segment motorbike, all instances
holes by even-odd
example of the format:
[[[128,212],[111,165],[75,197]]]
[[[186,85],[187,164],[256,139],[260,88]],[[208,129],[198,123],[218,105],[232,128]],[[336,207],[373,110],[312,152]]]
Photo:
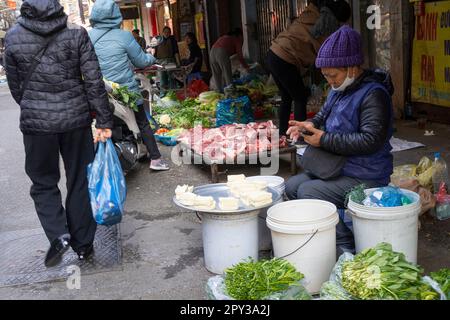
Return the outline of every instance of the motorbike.
[[[113,113],[114,122],[112,130],[112,139],[123,170],[125,174],[132,170],[139,162],[148,158],[148,152],[143,142],[139,128],[136,121],[135,115],[132,109],[124,105],[114,98],[111,94],[113,90],[111,86],[106,82],[105,83],[106,89],[108,93],[108,97],[111,109]]]

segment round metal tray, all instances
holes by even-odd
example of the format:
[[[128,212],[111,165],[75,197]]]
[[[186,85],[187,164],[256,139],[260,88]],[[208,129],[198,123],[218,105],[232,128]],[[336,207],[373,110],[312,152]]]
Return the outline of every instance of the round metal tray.
[[[182,204],[177,200],[175,195],[173,198],[174,203],[178,206],[185,209],[205,213],[234,215],[246,213],[270,207],[273,203],[277,203],[281,199],[282,195],[278,191],[271,187],[267,187],[267,191],[272,194],[272,201],[273,202],[261,207],[246,206],[240,199],[239,202],[239,207],[237,210],[227,211],[221,210],[219,206],[219,198],[224,197],[234,197],[231,193],[229,187],[224,182],[219,184],[211,184],[198,187],[194,187],[193,193],[200,196],[209,196],[213,197],[216,202],[216,208],[212,210],[199,210],[193,206],[187,206]]]

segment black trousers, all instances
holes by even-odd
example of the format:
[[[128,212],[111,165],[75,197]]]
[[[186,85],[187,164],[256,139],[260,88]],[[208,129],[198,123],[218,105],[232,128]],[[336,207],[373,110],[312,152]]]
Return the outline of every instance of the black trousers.
[[[289,63],[280,58],[269,49],[266,60],[266,64],[276,83],[281,93],[282,101],[279,112],[279,124],[280,136],[285,135],[288,128],[292,105],[293,100],[294,102],[294,118],[298,121],[304,121],[307,117],[307,112],[306,108],[308,95],[308,91],[303,82],[301,75],[296,66]]]
[[[24,135],[25,155],[26,153],[25,169],[32,182],[30,194],[34,202],[39,219],[48,239],[51,242],[63,234],[71,234],[71,247],[76,251],[83,249],[93,243],[97,225],[93,217],[89,199],[87,175],[87,165],[94,160],[94,149],[92,132],[89,126],[64,133],[45,135]],[[58,187],[58,183],[60,179],[60,153],[63,160],[67,182],[67,197],[65,203],[65,208],[63,207],[61,193]]]
[[[138,112],[134,112],[137,124],[141,133],[142,138],[145,145],[150,155],[151,160],[156,160],[162,157],[161,156],[152,128],[151,128],[144,109],[144,105],[138,105]]]

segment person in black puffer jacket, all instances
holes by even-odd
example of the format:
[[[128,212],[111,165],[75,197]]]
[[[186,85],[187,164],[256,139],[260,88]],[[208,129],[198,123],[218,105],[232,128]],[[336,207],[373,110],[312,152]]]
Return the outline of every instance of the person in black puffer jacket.
[[[345,206],[346,194],[354,187],[363,184],[368,188],[376,188],[388,185],[393,171],[393,157],[391,153],[392,147],[390,143],[393,133],[393,117],[392,96],[394,89],[389,73],[382,70],[366,70],[362,68],[364,62],[360,34],[348,26],[343,26],[326,40],[319,51],[316,63],[332,89],[322,109],[313,119],[303,122],[292,121],[288,132],[295,141],[302,135],[306,143],[329,153],[320,157],[315,152],[316,158],[313,162],[304,162],[304,172],[289,179],[286,183],[286,193],[289,199],[318,199],[333,203],[340,211],[342,219]],[[354,240],[351,232],[341,219],[336,228],[338,251],[354,251]],[[333,165],[323,166],[332,155],[344,157],[343,166],[331,177],[325,179],[318,169],[334,169]]]
[[[45,259],[46,266],[53,266],[60,262],[63,254],[71,246],[78,254],[80,259],[84,259],[92,252],[96,223],[93,218],[88,194],[87,165],[94,160],[94,147],[91,126],[92,121],[91,112],[95,112],[97,131],[95,141],[104,141],[111,136],[113,121],[102,76],[96,54],[85,29],[67,23],[68,18],[58,0],[25,0],[21,7],[21,14],[16,25],[7,32],[5,39],[5,66],[9,88],[15,101],[20,105],[20,128],[23,134],[26,158],[25,169],[32,182],[31,193],[38,216],[51,245]],[[62,205],[58,182],[60,178],[59,161],[59,154],[63,157],[67,180],[67,195],[65,209]],[[28,82],[24,81],[38,52],[45,47],[47,40],[51,39]]]

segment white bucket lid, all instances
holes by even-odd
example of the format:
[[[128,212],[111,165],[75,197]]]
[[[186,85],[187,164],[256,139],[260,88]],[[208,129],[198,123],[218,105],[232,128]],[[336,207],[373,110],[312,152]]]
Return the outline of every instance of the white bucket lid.
[[[267,225],[271,230],[282,233],[293,234],[304,234],[313,233],[316,231],[322,231],[336,226],[339,220],[336,206],[330,202],[319,200],[305,199],[280,203],[273,206],[268,210],[267,219],[266,218]]]
[[[394,207],[370,207],[359,204],[349,199],[348,207],[350,214],[357,217],[362,218],[374,220],[395,220],[402,219],[409,216],[414,215],[419,215],[421,211],[421,203],[420,196],[416,193],[412,191],[404,189],[399,189],[412,200],[412,203],[404,206]],[[371,193],[379,188],[365,189],[364,191],[366,195],[370,195]]]
[[[285,181],[284,178],[277,176],[253,176],[251,177],[247,177],[246,180],[253,181],[263,181],[267,183],[269,187],[271,187],[277,189],[283,189],[284,191],[284,185]]]

